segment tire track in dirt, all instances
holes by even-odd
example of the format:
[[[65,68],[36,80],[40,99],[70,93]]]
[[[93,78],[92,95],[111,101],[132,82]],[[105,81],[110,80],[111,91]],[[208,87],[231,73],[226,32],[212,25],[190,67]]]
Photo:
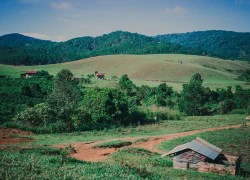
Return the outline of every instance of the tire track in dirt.
[[[126,138],[122,138],[110,139],[101,141],[97,141],[89,143],[76,143],[70,144],[75,148],[76,152],[76,153],[70,155],[70,156],[79,160],[87,161],[92,162],[100,162],[106,160],[108,156],[109,155],[121,149],[123,148],[96,148],[95,145],[99,143],[116,140],[124,140],[131,141],[135,143],[131,145],[125,147],[132,147],[143,148],[148,150],[152,152],[156,152],[160,154],[166,153],[166,151],[159,150],[158,147],[161,142],[166,141],[172,140],[178,138],[192,135],[203,132],[209,132],[216,131],[224,129],[237,128],[239,128],[243,125],[241,124],[238,125],[222,126],[223,127],[210,128],[199,130],[190,131],[178,133],[164,135],[158,136],[146,136],[140,137]],[[149,139],[145,142],[135,142],[138,138],[145,138]],[[68,145],[58,145],[54,147],[58,147],[62,148]],[[250,123],[245,124],[250,126]]]

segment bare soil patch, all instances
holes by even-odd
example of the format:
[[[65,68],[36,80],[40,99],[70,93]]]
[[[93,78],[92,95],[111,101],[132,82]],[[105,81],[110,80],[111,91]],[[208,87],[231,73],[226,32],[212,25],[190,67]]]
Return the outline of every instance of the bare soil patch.
[[[171,134],[159,136],[154,136],[144,137],[149,139],[145,142],[136,142],[137,139],[142,137],[124,138],[116,139],[112,139],[101,141],[96,141],[92,143],[78,143],[70,144],[75,148],[76,152],[77,153],[70,155],[70,156],[77,159],[85,161],[96,162],[100,162],[106,160],[108,156],[109,155],[123,148],[96,148],[95,145],[99,143],[114,140],[124,140],[131,141],[135,142],[131,145],[125,147],[132,147],[143,148],[148,150],[152,152],[156,152],[162,154],[166,153],[166,151],[159,150],[158,147],[159,144],[164,141],[168,141],[176,138],[193,135],[198,133],[211,131],[215,131],[225,129],[235,128],[239,128],[243,125],[238,125],[225,126],[221,127],[211,128],[201,130],[197,130],[185,132]],[[64,147],[67,145],[59,145],[55,147]],[[250,125],[250,123],[247,123],[247,125]]]
[[[8,128],[4,128],[0,127],[0,146],[6,144],[18,143],[25,142],[29,142],[33,140],[32,138],[18,137],[15,136],[21,135],[25,136],[28,135],[32,135],[32,133],[31,132],[23,131],[18,129]]]

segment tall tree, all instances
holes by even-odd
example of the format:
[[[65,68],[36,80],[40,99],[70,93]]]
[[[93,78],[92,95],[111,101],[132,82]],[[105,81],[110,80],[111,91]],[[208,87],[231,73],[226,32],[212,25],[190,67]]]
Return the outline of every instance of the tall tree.
[[[205,104],[205,91],[203,86],[202,85],[203,81],[200,74],[197,73],[193,75],[189,83],[184,85],[183,84],[183,89],[181,93],[181,97],[180,99],[179,106],[180,110],[184,112],[188,115],[201,115],[202,113],[203,107]]]
[[[48,102],[50,105],[54,110],[57,117],[58,118],[64,121],[68,126],[68,128],[72,128],[72,123],[70,119],[71,115],[75,110],[77,106],[80,101],[80,91],[77,85],[73,80],[73,74],[67,69],[62,69],[56,76],[54,80],[54,84],[52,92],[49,96],[48,98]]]

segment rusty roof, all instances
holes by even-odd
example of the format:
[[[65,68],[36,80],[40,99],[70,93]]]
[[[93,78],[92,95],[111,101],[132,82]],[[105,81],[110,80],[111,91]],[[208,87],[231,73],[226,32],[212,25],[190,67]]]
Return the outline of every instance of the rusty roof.
[[[201,138],[197,137],[197,138],[193,140],[190,142],[177,146],[166,154],[162,156],[166,156],[172,154],[188,149],[192,150],[209,158],[214,160],[221,152],[223,150],[210,143],[206,141]]]

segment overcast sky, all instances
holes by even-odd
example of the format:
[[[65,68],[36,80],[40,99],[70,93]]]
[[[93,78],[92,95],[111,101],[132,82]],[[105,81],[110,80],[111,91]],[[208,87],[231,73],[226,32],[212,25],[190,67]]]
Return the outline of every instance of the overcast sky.
[[[19,33],[43,39],[49,39],[55,41],[62,41],[81,36],[96,36],[118,30],[136,32],[147,35],[155,35],[160,34],[175,33],[214,29],[219,30],[226,30],[244,32],[250,32],[250,0],[0,0],[0,35],[11,33]]]

